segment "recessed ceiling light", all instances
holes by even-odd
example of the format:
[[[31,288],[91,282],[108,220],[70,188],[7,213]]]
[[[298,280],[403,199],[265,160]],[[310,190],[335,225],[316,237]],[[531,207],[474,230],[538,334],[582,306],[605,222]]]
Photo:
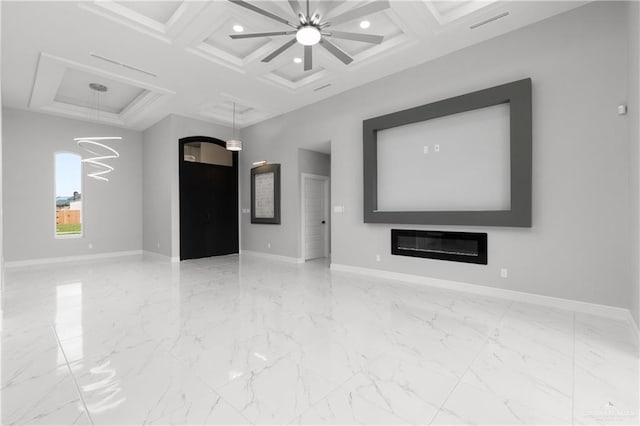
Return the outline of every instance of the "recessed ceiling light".
[[[360,28],[365,29],[369,28],[371,24],[370,21],[364,20],[360,22]]]
[[[243,26],[237,24],[233,26],[233,30],[238,33],[243,32],[244,30]]]
[[[302,59],[298,57],[295,57],[293,60],[294,63],[298,64],[302,63]]]

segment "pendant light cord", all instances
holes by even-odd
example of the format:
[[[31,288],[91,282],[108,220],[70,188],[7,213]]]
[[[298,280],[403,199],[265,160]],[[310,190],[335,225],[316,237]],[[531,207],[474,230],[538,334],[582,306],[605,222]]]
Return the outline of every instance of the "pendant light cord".
[[[236,104],[237,103],[233,102],[233,138],[236,139],[236,127],[235,122],[236,108]]]

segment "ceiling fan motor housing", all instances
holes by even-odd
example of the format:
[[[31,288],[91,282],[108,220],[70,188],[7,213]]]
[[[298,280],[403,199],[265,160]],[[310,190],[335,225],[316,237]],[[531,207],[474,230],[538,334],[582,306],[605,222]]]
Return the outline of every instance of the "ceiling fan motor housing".
[[[229,36],[233,39],[243,39],[255,37],[267,37],[289,35],[295,34],[295,38],[291,39],[262,59],[262,62],[269,62],[297,43],[304,45],[304,71],[312,70],[312,56],[311,47],[318,43],[332,55],[346,65],[353,63],[353,58],[346,53],[342,49],[331,42],[329,38],[352,40],[362,42],[376,44],[382,43],[384,36],[376,35],[338,31],[326,31],[327,27],[355,20],[390,8],[389,0],[377,0],[354,8],[323,22],[319,12],[309,13],[309,0],[306,0],[306,14],[297,0],[287,0],[299,23],[293,23],[289,20],[254,5],[244,0],[227,0],[233,3],[288,26],[295,30],[267,32],[250,34],[233,34]]]

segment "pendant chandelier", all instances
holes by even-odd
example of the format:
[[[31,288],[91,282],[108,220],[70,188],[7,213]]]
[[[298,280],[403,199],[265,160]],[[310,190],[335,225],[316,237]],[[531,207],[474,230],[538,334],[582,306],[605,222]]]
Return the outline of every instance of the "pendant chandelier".
[[[81,160],[82,164],[87,164],[91,166],[91,171],[87,172],[87,176],[97,180],[105,181],[109,180],[105,175],[113,171],[114,167],[103,162],[110,159],[118,158],[119,154],[116,150],[103,143],[112,140],[121,140],[123,137],[115,136],[96,136],[92,137],[84,137],[74,138],[78,146],[93,156]],[[89,88],[97,93],[96,112],[96,118],[99,123],[100,120],[100,98],[101,94],[106,93],[108,89],[106,86],[98,83],[90,83]]]
[[[242,143],[240,140],[236,139],[236,128],[235,124],[236,106],[235,102],[233,102],[233,138],[229,140],[226,141],[226,149],[232,151],[241,151],[242,149]]]

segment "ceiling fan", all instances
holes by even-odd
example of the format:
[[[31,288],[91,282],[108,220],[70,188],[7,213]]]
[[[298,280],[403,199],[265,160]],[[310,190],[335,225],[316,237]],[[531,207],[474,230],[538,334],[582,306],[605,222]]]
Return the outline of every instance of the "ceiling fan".
[[[229,36],[233,39],[243,39],[247,38],[295,35],[294,37],[262,59],[265,63],[270,61],[287,50],[297,42],[304,46],[304,71],[312,70],[312,46],[318,43],[347,66],[354,59],[337,46],[329,41],[328,38],[344,39],[376,44],[383,42],[384,36],[330,30],[329,27],[363,17],[386,9],[390,7],[388,0],[372,2],[348,11],[325,21],[319,12],[310,13],[309,0],[306,0],[306,12],[297,0],[287,0],[297,19],[293,22],[242,0],[228,0],[231,2],[293,28],[293,30],[247,34],[234,34]]]

